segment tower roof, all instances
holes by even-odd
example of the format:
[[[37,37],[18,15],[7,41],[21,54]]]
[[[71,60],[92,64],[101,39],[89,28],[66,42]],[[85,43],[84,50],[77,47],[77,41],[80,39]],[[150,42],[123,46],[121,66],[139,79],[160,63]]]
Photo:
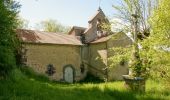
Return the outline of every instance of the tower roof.
[[[95,19],[98,15],[99,14],[101,14],[105,16],[105,15],[101,8],[99,7],[95,15],[91,17],[89,21],[88,20],[89,23]]]

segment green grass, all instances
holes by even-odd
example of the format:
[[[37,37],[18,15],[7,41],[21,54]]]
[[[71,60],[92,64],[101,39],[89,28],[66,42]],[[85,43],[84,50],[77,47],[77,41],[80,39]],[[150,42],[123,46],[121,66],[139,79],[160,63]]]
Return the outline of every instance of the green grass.
[[[40,79],[43,78],[38,76],[38,77],[34,76],[34,77],[27,75],[23,74],[20,70],[14,70],[12,74],[12,79],[0,80],[0,100],[170,100],[170,93],[168,89],[166,92],[166,90],[160,83],[152,81],[147,81],[146,88],[146,93],[141,94],[128,91],[124,88],[124,84],[123,82],[119,82],[99,83],[84,83],[68,84],[53,82],[43,79],[44,80]]]

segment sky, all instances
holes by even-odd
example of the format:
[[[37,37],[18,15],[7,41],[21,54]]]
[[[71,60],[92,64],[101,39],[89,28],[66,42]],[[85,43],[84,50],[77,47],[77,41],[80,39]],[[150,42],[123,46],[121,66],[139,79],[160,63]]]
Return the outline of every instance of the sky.
[[[87,27],[88,25],[88,21],[96,12],[99,7],[99,5],[106,15],[107,16],[110,18],[112,18],[112,17],[115,13],[114,8],[113,10],[112,5],[115,4],[116,6],[118,0],[101,0],[101,3],[100,0],[16,0],[19,1],[22,6],[21,7],[20,12],[20,16],[25,19],[29,21],[29,26],[33,27],[38,23],[41,21],[49,19],[53,19],[56,20],[62,24],[68,26],[76,26]]]

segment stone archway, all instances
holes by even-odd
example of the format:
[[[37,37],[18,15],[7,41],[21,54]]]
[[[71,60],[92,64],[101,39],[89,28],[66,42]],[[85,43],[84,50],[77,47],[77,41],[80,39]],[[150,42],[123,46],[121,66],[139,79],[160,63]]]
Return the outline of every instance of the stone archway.
[[[72,65],[68,65],[64,67],[63,72],[63,77],[65,82],[72,83],[74,82],[74,67],[73,69]]]

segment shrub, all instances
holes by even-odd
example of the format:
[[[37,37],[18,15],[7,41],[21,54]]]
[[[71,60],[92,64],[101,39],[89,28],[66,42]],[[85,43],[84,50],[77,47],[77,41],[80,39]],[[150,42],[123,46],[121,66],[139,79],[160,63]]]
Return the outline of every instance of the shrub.
[[[0,76],[4,76],[8,75],[8,74],[15,66],[15,59],[13,51],[9,48],[4,46],[0,46]]]
[[[13,0],[1,0],[0,3],[0,34],[0,76],[7,76],[7,75],[16,64],[15,63],[15,56],[14,52],[16,51],[18,41],[16,37],[15,29],[17,28],[17,20],[18,8],[21,6],[18,3]]]

